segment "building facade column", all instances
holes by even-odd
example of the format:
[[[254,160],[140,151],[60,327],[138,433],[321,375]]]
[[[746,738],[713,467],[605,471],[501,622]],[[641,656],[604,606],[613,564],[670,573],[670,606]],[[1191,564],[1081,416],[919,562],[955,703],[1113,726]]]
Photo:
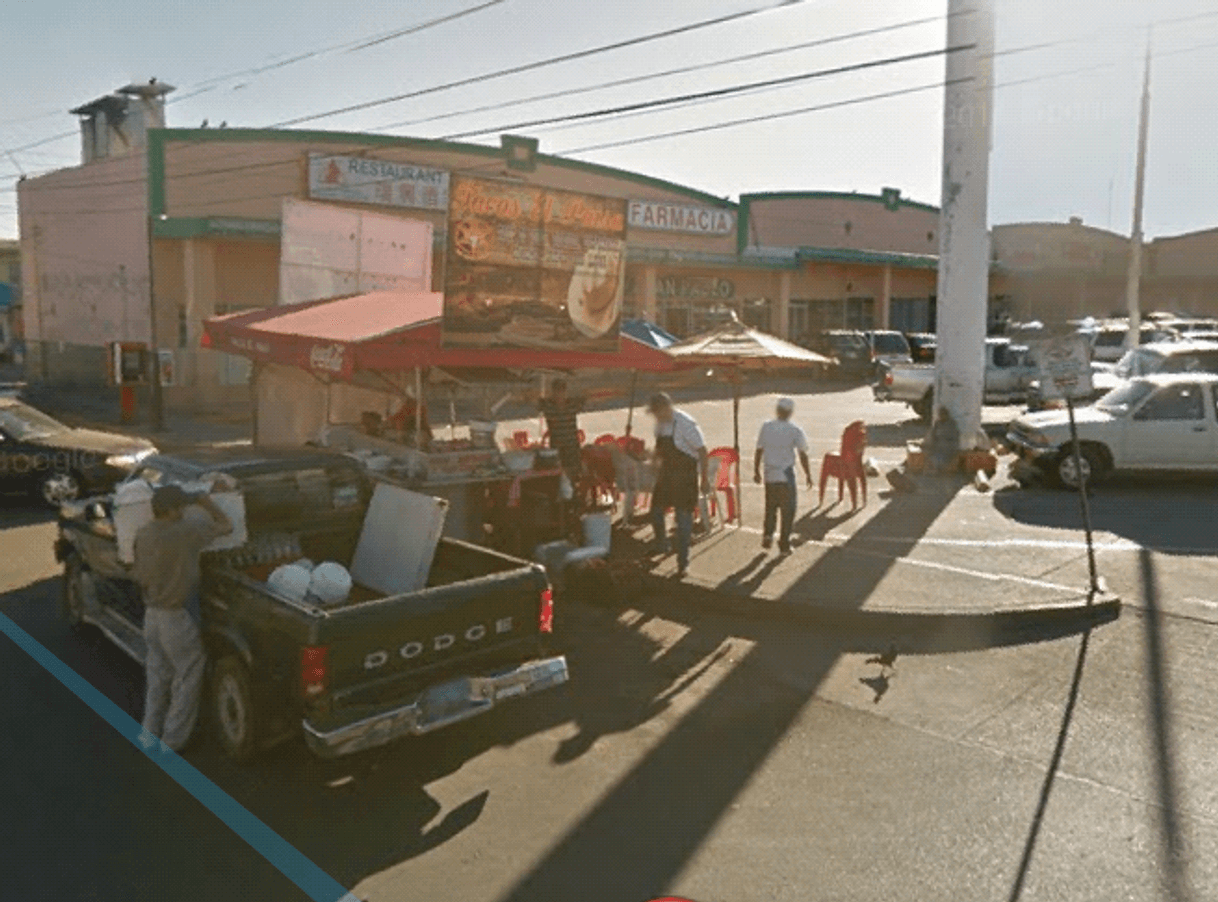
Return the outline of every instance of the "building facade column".
[[[176,349],[175,356],[178,362],[178,387],[190,386],[190,401],[211,400],[219,384],[220,356],[200,351],[203,320],[214,316],[216,311],[216,273],[214,247],[210,242],[191,237],[183,242],[183,301],[184,337],[181,333],[179,315],[175,310],[171,330],[161,335],[162,347]]]
[[[783,339],[790,340],[790,312],[791,290],[791,273],[783,270],[779,275],[779,288],[773,323],[774,333]]]
[[[880,330],[887,330],[891,328],[892,273],[892,264],[885,264],[883,269],[881,289],[877,313],[877,325]]]
[[[658,323],[657,282],[657,270],[655,266],[649,265],[643,268],[641,287],[641,309],[642,317],[649,322]]]

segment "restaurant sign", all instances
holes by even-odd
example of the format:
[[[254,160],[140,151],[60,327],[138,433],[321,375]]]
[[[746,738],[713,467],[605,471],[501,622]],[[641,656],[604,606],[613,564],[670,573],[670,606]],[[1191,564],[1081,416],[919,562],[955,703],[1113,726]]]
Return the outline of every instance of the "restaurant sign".
[[[443,341],[449,347],[520,347],[616,353],[618,347],[626,262],[626,202],[622,200],[539,188],[518,183],[453,176],[447,235]]]
[[[449,172],[442,170],[360,157],[309,154],[309,197],[317,199],[444,211],[448,208]]]
[[[733,234],[735,227],[735,215],[733,211],[724,208],[653,201],[631,200],[629,206],[629,224],[632,228],[712,236],[724,236]]]

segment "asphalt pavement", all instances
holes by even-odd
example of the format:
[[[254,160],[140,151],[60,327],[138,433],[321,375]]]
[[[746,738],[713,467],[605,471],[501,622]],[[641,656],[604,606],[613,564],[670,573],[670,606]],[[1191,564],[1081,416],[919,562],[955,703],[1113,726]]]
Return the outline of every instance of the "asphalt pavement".
[[[806,629],[713,612],[667,594],[559,603],[559,628],[573,671],[568,687],[435,734],[336,762],[319,762],[294,742],[243,768],[227,763],[207,741],[186,759],[356,896],[368,900],[466,899],[490,902],[575,899],[636,902],[672,893],[699,901],[892,899],[1201,900],[1218,898],[1218,739],[1212,701],[1218,645],[1218,591],[1213,586],[1215,486],[1193,480],[1130,480],[1096,491],[1100,570],[1128,605],[1120,621],[1092,630],[978,636],[945,634],[930,644],[906,636]],[[0,797],[8,830],[0,849],[0,880],[5,898],[206,900],[303,898],[290,882],[14,645],[0,638],[0,714],[5,771]],[[1086,576],[1075,498],[1039,491],[965,495],[917,525],[875,523],[881,509],[831,524],[816,542],[853,541],[884,574],[875,592],[963,592],[940,574],[965,569],[990,590],[1018,597],[1033,580],[1072,588]],[[74,636],[58,621],[52,522],[37,513],[11,508],[0,513],[0,609],[132,716],[139,714],[143,675],[95,635]],[[918,428],[857,390],[799,396],[819,456],[856,415],[873,422],[875,456],[895,463],[903,435]],[[731,433],[721,400],[689,403],[715,443]],[[768,411],[769,396],[745,402],[746,436]]]

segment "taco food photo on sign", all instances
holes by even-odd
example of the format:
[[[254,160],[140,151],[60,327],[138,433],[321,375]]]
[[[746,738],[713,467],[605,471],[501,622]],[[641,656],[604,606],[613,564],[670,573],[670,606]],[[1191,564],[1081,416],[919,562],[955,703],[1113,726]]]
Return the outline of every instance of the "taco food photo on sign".
[[[626,201],[571,192],[545,190],[502,181],[454,176],[450,193],[442,340],[448,347],[515,347],[614,353],[619,346],[626,263]]]

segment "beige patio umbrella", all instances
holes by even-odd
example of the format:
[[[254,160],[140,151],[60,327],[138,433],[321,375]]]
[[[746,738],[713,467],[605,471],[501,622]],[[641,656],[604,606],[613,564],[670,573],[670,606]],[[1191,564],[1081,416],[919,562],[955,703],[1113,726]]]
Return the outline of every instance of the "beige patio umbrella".
[[[803,366],[834,364],[832,359],[805,349],[775,336],[744,326],[734,315],[730,321],[712,331],[674,344],[664,350],[683,364],[730,368],[732,372],[733,396],[733,433],[734,449],[739,461],[740,455],[739,417],[741,376],[744,372],[788,369]],[[738,462],[736,472],[737,526],[742,523],[743,498],[740,488],[740,465]]]

